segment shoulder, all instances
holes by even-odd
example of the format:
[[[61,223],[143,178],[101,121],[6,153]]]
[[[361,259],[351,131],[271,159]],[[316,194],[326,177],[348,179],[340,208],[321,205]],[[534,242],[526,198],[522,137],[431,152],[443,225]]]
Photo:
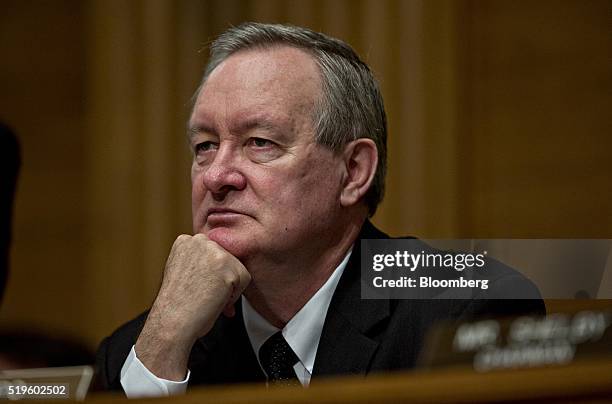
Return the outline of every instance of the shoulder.
[[[443,249],[432,245],[429,241],[409,236],[403,237],[391,237],[373,226],[371,222],[365,221],[355,251],[362,256],[352,262],[360,268],[364,261],[368,262],[376,255],[396,255],[399,248],[413,257],[420,258],[424,261],[427,255],[427,265],[414,263],[419,267],[417,272],[410,272],[412,277],[417,276],[425,276],[434,280],[445,281],[455,281],[460,279],[471,280],[483,280],[482,284],[477,287],[454,287],[444,288],[444,284],[452,285],[452,282],[441,282],[442,287],[433,287],[421,288],[415,293],[402,293],[402,289],[393,290],[388,296],[401,298],[442,299],[477,300],[486,301],[497,300],[506,301],[510,306],[513,301],[522,300],[542,301],[538,287],[517,268],[513,268],[491,257],[486,256],[486,252],[479,254],[482,264],[475,267],[465,261],[467,256],[476,254],[464,253],[461,247],[463,243],[451,243],[452,247]],[[390,277],[405,275],[406,269],[403,273],[399,272],[390,274]],[[519,309],[523,307],[531,308],[531,305],[515,304]],[[453,268],[453,261],[464,266]],[[361,242],[369,240],[362,250]],[[453,258],[448,265],[447,261],[448,257]]]
[[[532,314],[539,315],[545,314],[545,306],[536,285],[518,271],[498,261],[487,259],[487,271],[488,288],[477,293],[461,294],[456,297],[451,293],[441,290],[425,298],[404,298],[376,300],[361,300],[362,287],[349,288],[365,281],[359,277],[361,264],[359,258],[355,257],[352,262],[353,268],[345,277],[351,276],[351,282],[344,282],[341,289],[336,291],[350,304],[343,304],[345,315],[360,318],[373,306],[388,306],[388,317],[374,329],[376,335],[372,335],[380,344],[378,353],[372,365],[372,370],[404,368],[414,366],[419,352],[430,329],[439,322],[454,323],[482,318],[515,316]],[[393,238],[375,228],[370,222],[365,222],[358,243],[362,240],[391,240],[412,239],[418,251],[439,251],[427,245],[424,241],[409,237]],[[445,280],[460,276],[460,272],[439,272],[439,274],[446,273]],[[361,254],[361,245],[357,244],[354,249],[357,254]],[[352,295],[359,296],[351,300],[344,295]],[[361,311],[361,313],[350,313],[354,311]]]

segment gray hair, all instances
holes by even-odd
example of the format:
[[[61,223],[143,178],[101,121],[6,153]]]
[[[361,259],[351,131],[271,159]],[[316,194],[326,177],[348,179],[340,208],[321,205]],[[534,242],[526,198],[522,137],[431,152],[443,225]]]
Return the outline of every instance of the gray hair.
[[[249,22],[230,28],[213,41],[210,47],[210,57],[198,93],[213,70],[231,55],[241,50],[256,48],[267,48],[278,45],[285,45],[295,47],[305,51],[312,56],[320,69],[323,88],[323,98],[315,105],[314,124],[317,142],[328,147],[334,151],[340,151],[347,143],[359,138],[368,138],[373,140],[378,150],[378,164],[373,182],[365,197],[370,216],[374,214],[384,194],[387,150],[386,145],[387,129],[386,116],[382,96],[377,82],[369,68],[349,45],[342,41],[305,28],[287,25],[255,23]]]

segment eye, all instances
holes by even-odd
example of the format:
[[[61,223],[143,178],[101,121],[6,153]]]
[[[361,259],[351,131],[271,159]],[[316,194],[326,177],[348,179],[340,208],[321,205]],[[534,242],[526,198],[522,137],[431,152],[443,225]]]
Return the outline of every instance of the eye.
[[[246,154],[253,162],[264,163],[269,162],[282,156],[284,151],[283,148],[273,141],[264,138],[254,137],[250,137],[245,144],[246,148],[245,149]]]
[[[197,154],[204,152],[210,151],[211,150],[215,150],[218,148],[218,144],[214,142],[210,141],[205,141],[200,143],[199,143],[194,146],[194,153]]]
[[[275,145],[275,143],[269,140],[262,138],[254,137],[249,139],[248,144],[257,148],[262,148],[271,147]]]

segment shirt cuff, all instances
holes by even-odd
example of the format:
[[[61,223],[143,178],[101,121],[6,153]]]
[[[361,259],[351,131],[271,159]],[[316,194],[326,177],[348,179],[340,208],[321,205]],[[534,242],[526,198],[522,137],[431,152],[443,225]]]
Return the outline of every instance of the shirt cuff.
[[[147,369],[145,365],[139,360],[136,353],[133,345],[129,354],[121,370],[120,382],[128,398],[151,397],[175,395],[185,393],[190,375],[189,369],[186,376],[183,381],[178,382],[160,378]]]

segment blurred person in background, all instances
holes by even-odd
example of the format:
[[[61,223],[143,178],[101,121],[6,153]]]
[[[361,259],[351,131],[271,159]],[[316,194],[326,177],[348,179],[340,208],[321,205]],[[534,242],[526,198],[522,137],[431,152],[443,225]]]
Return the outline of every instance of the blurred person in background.
[[[94,360],[94,354],[82,344],[68,337],[51,336],[44,332],[4,327],[0,332],[0,370],[55,367],[92,364]],[[9,279],[9,255],[11,239],[11,230],[13,206],[19,169],[21,160],[18,140],[12,130],[7,126],[0,122],[0,162],[2,174],[0,180],[0,304]]]

